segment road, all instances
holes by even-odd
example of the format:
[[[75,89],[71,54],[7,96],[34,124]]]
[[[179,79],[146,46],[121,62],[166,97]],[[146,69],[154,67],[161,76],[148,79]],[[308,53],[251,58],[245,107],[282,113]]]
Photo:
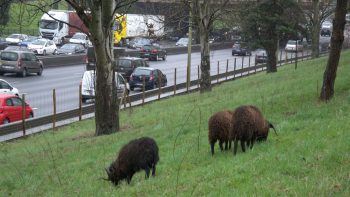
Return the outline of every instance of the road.
[[[31,106],[35,108],[34,113],[35,117],[48,115],[53,113],[53,91],[55,88],[57,105],[56,108],[57,112],[73,109],[78,107],[79,103],[79,85],[83,74],[85,70],[85,65],[83,64],[70,66],[49,68],[45,69],[42,76],[30,75],[24,79],[13,74],[7,74],[1,77],[2,78],[8,81],[14,86],[19,89],[20,93],[26,95],[26,100]],[[219,64],[219,72],[222,73],[226,72],[226,65],[228,60],[229,71],[234,70],[234,63],[236,58],[236,67],[237,69],[241,68],[243,62],[243,67],[248,67],[249,61],[250,58],[250,65],[253,66],[255,53],[253,52],[252,56],[248,57],[236,56],[231,56],[231,49],[225,49],[223,50],[212,51],[210,54],[211,64],[211,74],[213,75],[217,74],[217,68]],[[168,81],[168,85],[174,85],[174,70],[177,69],[177,83],[182,83],[186,81],[186,76],[187,54],[181,54],[179,55],[169,55],[166,61],[149,61],[150,67],[158,68],[167,75]],[[197,79],[198,75],[198,66],[200,63],[200,53],[192,53],[191,74],[191,80]],[[139,92],[139,90],[135,90],[132,94]],[[285,58],[284,52],[281,58]],[[288,57],[293,54],[287,53]],[[300,52],[297,56],[301,56]]]

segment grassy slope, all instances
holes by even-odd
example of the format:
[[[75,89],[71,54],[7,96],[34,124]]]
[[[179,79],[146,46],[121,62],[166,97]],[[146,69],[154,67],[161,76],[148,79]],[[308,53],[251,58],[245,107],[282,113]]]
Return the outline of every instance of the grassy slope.
[[[326,58],[300,63],[298,69],[294,71],[294,65],[285,66],[272,75],[263,73],[223,84],[214,88],[212,92],[201,95],[197,93],[171,98],[121,113],[122,132],[107,136],[93,137],[94,127],[93,120],[84,121],[62,128],[55,132],[49,132],[13,142],[0,144],[0,194],[19,196],[67,196],[173,196],[177,194],[181,196],[278,196],[350,196],[350,190],[350,111],[349,68],[350,51],[345,51],[342,56],[336,82],[335,98],[327,104],[318,101],[318,91],[321,85]],[[216,154],[212,158],[207,138],[207,120],[212,113],[224,109],[232,109],[242,104],[254,104],[261,108],[265,115],[277,128],[279,137],[271,133],[266,143],[256,144],[252,150],[244,154],[240,150],[234,158],[231,152],[220,153],[216,145]],[[103,168],[109,165],[122,145],[135,137],[150,136],[155,138],[160,148],[160,160],[155,178],[144,181],[144,172],[136,173],[130,186],[124,183],[116,187],[100,178],[106,176]]]

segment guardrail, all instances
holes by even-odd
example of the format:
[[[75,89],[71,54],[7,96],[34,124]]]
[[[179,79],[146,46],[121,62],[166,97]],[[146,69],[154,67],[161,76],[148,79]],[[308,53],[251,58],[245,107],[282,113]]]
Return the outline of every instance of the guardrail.
[[[85,54],[79,54],[77,55],[63,55],[55,56],[39,57],[43,62],[45,67],[53,67],[64,66],[68,66],[76,64],[84,64],[85,62]],[[166,50],[168,55],[173,55],[187,53],[187,47],[169,47],[164,49]],[[231,47],[232,46],[232,42],[224,42],[222,43],[214,43],[210,44],[210,49],[213,50],[226,49]],[[137,50],[131,50],[127,49],[125,52],[124,56],[138,57],[139,55],[139,51]],[[193,45],[192,48],[192,52],[199,52],[200,50],[200,45]]]
[[[26,136],[26,130],[43,126],[44,125],[52,124],[54,129],[56,121],[57,122],[79,117],[80,121],[84,115],[91,114],[95,112],[95,106],[93,104],[66,111],[51,115],[40,117],[28,119],[24,121],[20,121],[1,126],[0,137],[5,135],[23,131],[23,134],[19,137]],[[178,84],[171,86],[164,87],[143,92],[129,96],[127,96],[121,104],[121,109],[129,107],[132,107],[171,96],[188,92],[197,91],[199,88],[199,79],[190,81],[190,88],[186,90],[187,86],[186,82]],[[259,65],[249,66],[244,68],[236,69],[236,66],[233,71],[228,71],[228,69],[223,73],[219,73],[211,76],[211,80],[213,85],[219,84],[225,81],[236,79],[242,77],[260,72],[266,70],[266,64],[257,64]],[[294,57],[278,61],[279,67],[283,64],[295,62],[296,58]],[[302,61],[306,59],[309,59],[311,55],[307,54],[297,59]],[[144,100],[148,99],[148,101]]]

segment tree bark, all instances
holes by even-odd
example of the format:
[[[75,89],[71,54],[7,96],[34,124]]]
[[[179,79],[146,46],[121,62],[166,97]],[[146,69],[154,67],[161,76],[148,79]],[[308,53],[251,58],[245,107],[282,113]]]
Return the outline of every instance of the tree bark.
[[[320,27],[320,19],[319,15],[320,9],[320,4],[319,0],[313,0],[312,4],[313,8],[312,28],[312,58],[316,58],[319,57],[319,45]]]
[[[200,38],[201,58],[201,66],[200,64],[201,69],[200,90],[201,93],[209,91],[211,91],[211,86],[210,65],[210,60],[209,39],[209,30],[211,22],[210,20],[209,13],[209,7],[210,3],[208,1],[204,1],[199,3],[195,4],[199,10],[199,14],[198,21]]]
[[[328,60],[323,79],[323,84],[321,90],[320,99],[323,101],[328,101],[333,97],[334,93],[334,87],[336,76],[337,69],[338,65],[343,42],[344,38],[345,16],[347,11],[347,0],[337,0],[337,3],[335,11],[335,17],[333,23],[333,31],[331,39],[331,49]]]
[[[92,18],[97,20],[90,24],[90,31],[95,52],[96,60],[96,87],[95,94],[96,98],[95,111],[95,124],[96,128],[95,135],[111,134],[119,130],[119,117],[118,119],[119,108],[116,97],[116,91],[114,66],[113,43],[113,32],[111,26],[110,20],[114,20],[111,17],[115,6],[113,0],[104,0],[103,2],[95,3],[95,6],[91,8],[92,10]]]

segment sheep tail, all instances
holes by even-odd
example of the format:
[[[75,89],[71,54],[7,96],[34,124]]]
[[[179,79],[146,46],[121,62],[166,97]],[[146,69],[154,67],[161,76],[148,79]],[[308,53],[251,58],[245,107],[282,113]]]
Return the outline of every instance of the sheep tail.
[[[269,124],[269,128],[272,128],[277,136],[278,136],[277,132],[276,132],[275,128],[272,123],[268,122]]]

